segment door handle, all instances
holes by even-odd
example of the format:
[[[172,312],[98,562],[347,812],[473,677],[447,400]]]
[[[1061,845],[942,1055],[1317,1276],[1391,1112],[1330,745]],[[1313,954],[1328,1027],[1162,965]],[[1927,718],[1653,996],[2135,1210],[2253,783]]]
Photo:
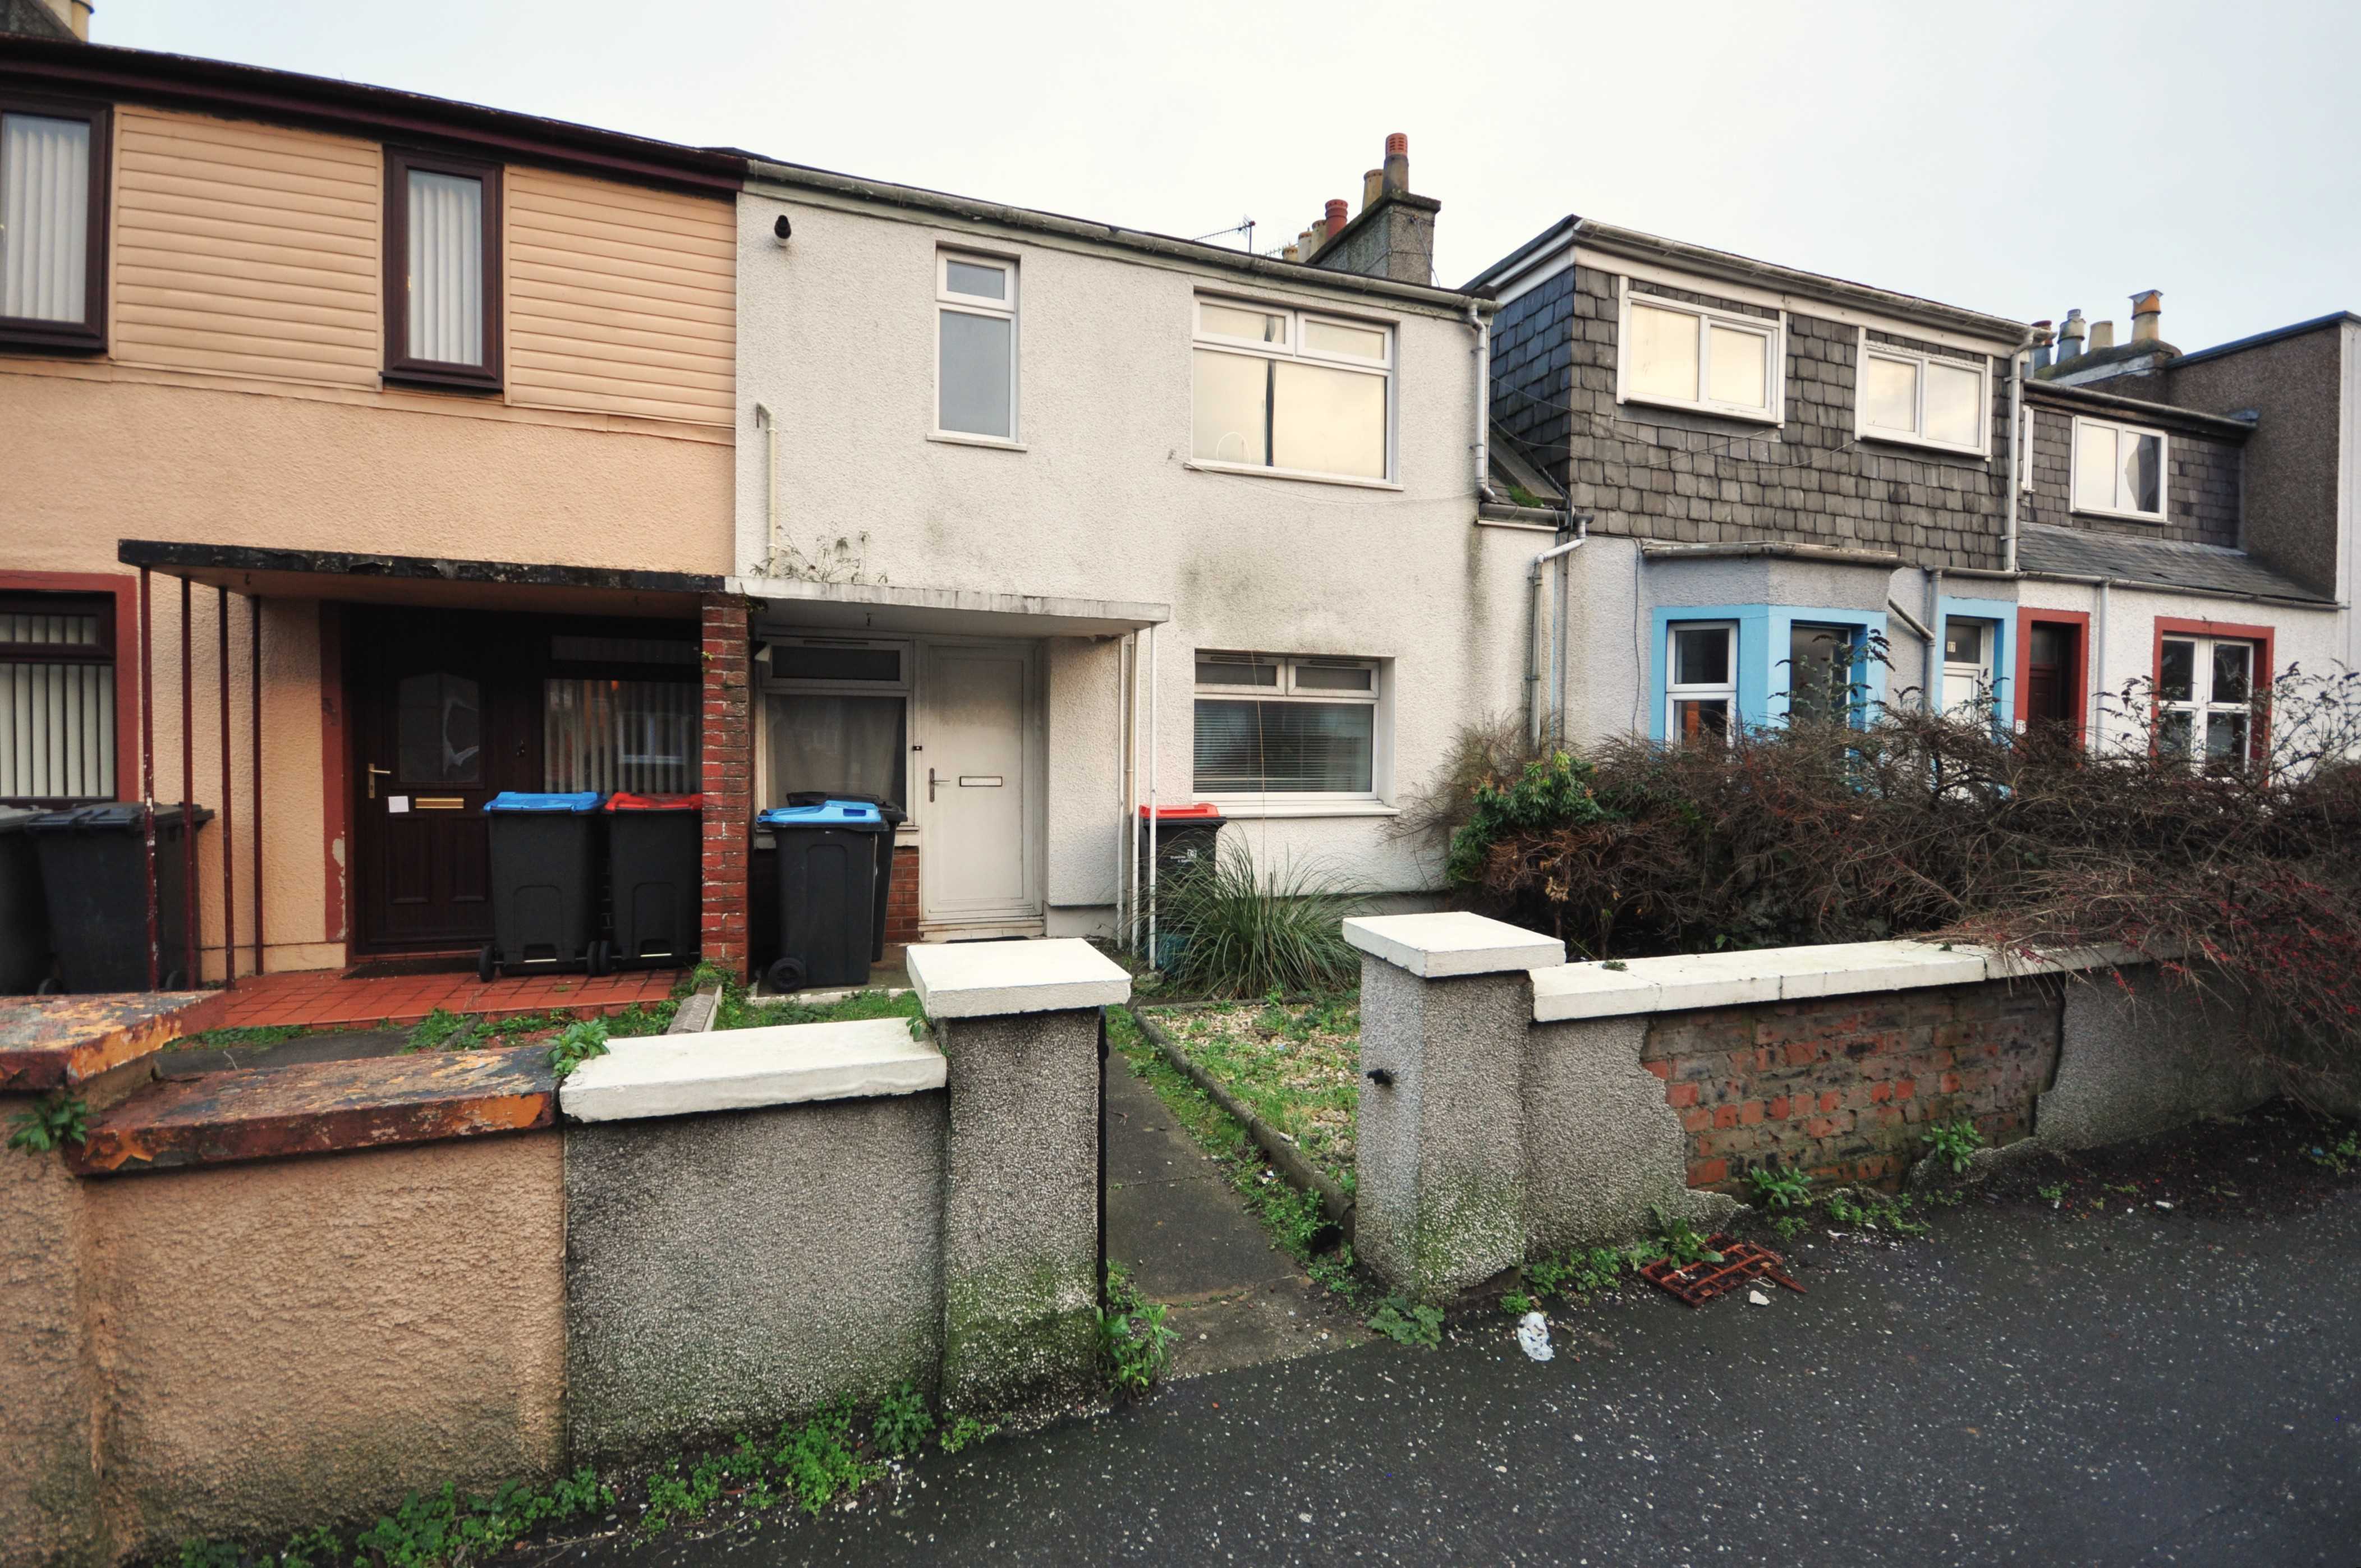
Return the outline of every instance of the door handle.
[[[390,776],[393,770],[370,764],[365,767],[367,777],[367,798],[372,800],[378,799],[377,789],[377,781],[379,776]]]
[[[930,767],[928,775],[928,800],[930,804],[936,800],[936,790],[938,780],[936,770]]]

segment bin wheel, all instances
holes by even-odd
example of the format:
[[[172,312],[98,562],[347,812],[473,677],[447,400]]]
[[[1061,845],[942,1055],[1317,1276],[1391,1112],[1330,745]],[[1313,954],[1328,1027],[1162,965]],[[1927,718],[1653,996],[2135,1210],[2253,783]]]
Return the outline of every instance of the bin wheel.
[[[488,944],[479,949],[477,960],[477,973],[480,982],[489,984],[498,977],[499,968],[494,945]]]
[[[598,940],[590,944],[587,956],[587,967],[588,974],[593,977],[606,976],[611,970],[611,946],[604,940]]]
[[[44,977],[38,985],[36,994],[45,996],[60,994],[63,989],[55,979]]]
[[[178,992],[187,988],[185,970],[175,969],[166,972],[160,979],[159,989],[164,992]]]
[[[765,971],[765,983],[772,992],[781,993],[792,992],[802,988],[806,979],[806,970],[803,962],[798,957],[787,956],[775,959]]]

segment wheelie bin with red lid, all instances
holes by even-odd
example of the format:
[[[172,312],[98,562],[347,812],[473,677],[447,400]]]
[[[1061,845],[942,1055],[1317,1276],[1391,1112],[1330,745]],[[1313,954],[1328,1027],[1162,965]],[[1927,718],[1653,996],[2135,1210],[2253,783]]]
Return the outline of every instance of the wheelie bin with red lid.
[[[684,967],[695,962],[700,946],[702,797],[697,794],[640,794],[619,791],[605,805],[611,935],[608,941],[607,966]]]

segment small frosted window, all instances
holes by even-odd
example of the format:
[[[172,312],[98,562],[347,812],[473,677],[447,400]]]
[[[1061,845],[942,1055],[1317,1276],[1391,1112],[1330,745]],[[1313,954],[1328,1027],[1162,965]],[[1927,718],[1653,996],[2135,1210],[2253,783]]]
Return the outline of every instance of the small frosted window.
[[[1873,356],[1867,356],[1862,389],[1866,423],[1872,428],[1907,433],[1916,433],[1918,368],[1916,363]]]
[[[441,364],[479,366],[484,364],[483,181],[418,169],[409,171],[407,352],[412,358]]]
[[[1973,369],[1930,360],[1927,369],[1925,436],[1929,440],[1960,446],[1981,445],[1982,377]]]
[[[1698,329],[1696,316],[1635,303],[1631,306],[1627,387],[1634,394],[1687,401],[1697,400],[1698,394]]]
[[[1014,322],[1006,317],[983,316],[947,310],[940,312],[940,429],[1010,439],[1013,435],[1011,382]]]
[[[1766,378],[1767,338],[1760,334],[1714,325],[1708,329],[1710,367],[1708,396],[1710,401],[1756,408],[1768,407]]]

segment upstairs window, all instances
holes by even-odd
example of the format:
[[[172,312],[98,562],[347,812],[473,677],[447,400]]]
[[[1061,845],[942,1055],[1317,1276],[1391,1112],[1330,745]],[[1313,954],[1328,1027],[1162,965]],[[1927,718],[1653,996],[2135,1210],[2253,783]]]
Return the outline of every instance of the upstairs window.
[[[1625,290],[1618,367],[1618,400],[1655,403],[1773,422],[1780,419],[1782,356],[1780,324],[1776,321],[1689,305],[1631,291]]]
[[[1192,356],[1192,455],[1198,462],[1322,476],[1382,480],[1390,477],[1389,412],[1393,333],[1386,326],[1274,307],[1203,299],[1197,302]]]
[[[2080,417],[2074,421],[2073,506],[2076,510],[2147,521],[2163,521],[2166,508],[2167,437],[2160,432]]]
[[[1375,800],[1379,670],[1374,660],[1202,652],[1197,655],[1194,729],[1194,788],[1198,793],[1215,795],[1279,794],[1293,797]]]
[[[1014,260],[943,252],[937,257],[938,351],[938,433],[1013,443],[1016,440],[1016,360],[1017,269]]]
[[[482,390],[499,389],[501,374],[501,184],[499,166],[389,148],[386,154],[386,378],[392,381]]]
[[[105,278],[107,110],[0,97],[0,344],[53,350],[104,350]]]
[[[1857,433],[1867,437],[1927,445],[1981,455],[1988,450],[1988,365],[1983,361],[1968,362],[1869,342],[1864,332],[1861,339]]]

